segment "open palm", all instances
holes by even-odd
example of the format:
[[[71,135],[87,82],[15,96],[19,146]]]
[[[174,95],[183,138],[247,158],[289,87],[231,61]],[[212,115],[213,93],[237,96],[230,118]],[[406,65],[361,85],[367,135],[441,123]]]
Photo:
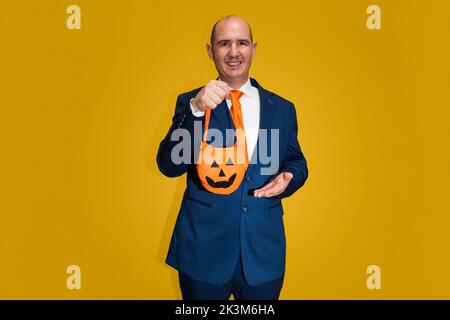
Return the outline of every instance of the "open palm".
[[[254,190],[254,196],[259,198],[264,197],[271,197],[276,196],[280,194],[285,190],[293,176],[293,174],[289,172],[282,172],[278,174],[276,178],[263,187],[259,189]]]

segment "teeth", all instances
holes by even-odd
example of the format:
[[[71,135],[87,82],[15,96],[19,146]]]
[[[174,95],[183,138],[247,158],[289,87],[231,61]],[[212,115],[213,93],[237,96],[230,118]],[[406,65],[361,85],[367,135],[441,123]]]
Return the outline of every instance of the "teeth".
[[[228,62],[227,64],[231,66],[236,66],[240,64],[242,62]]]

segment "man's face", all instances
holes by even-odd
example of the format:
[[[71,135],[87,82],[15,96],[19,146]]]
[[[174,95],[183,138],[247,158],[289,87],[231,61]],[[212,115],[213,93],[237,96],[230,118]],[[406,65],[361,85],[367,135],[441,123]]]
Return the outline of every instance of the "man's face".
[[[257,43],[252,43],[250,37],[250,31],[246,22],[239,19],[227,19],[218,23],[216,27],[214,44],[207,46],[209,56],[213,59],[221,80],[228,82],[239,82],[239,80],[245,81],[248,77],[253,56],[255,55]]]

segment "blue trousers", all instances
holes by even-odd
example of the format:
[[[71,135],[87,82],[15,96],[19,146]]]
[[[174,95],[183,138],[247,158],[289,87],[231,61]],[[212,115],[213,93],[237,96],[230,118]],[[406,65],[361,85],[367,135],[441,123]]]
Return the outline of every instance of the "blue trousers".
[[[220,285],[213,284],[196,280],[183,273],[179,272],[179,282],[183,300],[228,300],[232,293],[235,300],[278,300],[281,289],[283,284],[284,276],[274,280],[255,286],[251,286],[246,282],[242,266],[241,258],[239,258],[235,271],[232,277],[227,283]]]

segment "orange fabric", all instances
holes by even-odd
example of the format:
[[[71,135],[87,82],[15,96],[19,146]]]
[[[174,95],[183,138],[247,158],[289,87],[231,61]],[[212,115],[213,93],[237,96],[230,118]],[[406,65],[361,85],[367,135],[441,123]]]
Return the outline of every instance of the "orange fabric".
[[[238,129],[242,130],[243,134],[244,142],[246,144],[245,134],[244,121],[243,123],[242,108],[239,99],[244,93],[238,90],[232,90],[230,91],[231,95],[232,105],[230,109],[231,115],[236,129]],[[245,160],[248,165],[248,158],[247,149],[245,146]]]
[[[236,90],[230,90],[232,103],[230,111],[236,130],[236,143],[230,147],[214,147],[208,144],[206,141],[211,109],[207,108],[205,112],[205,125],[203,139],[200,146],[200,152],[197,165],[196,166],[199,178],[205,189],[213,193],[227,195],[235,191],[240,185],[244,177],[249,164],[241,105],[239,100],[243,92]]]

